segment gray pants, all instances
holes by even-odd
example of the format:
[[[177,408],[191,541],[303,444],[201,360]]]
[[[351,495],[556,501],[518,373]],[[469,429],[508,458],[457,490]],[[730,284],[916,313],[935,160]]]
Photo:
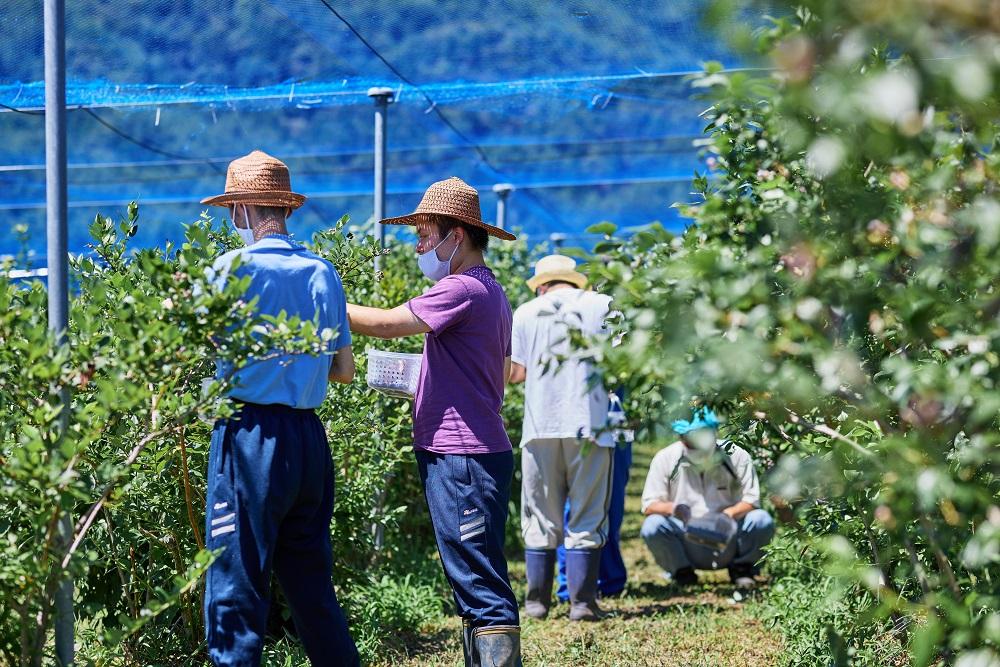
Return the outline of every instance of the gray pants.
[[[658,565],[667,572],[673,574],[679,569],[686,567],[709,570],[722,568],[734,564],[754,564],[761,558],[763,548],[774,535],[774,521],[765,510],[754,509],[739,520],[736,538],[722,554],[707,547],[691,543],[684,539],[684,524],[673,516],[651,515],[646,518],[641,529],[641,536],[652,553]]]
[[[522,535],[527,549],[555,549],[561,544],[568,549],[594,549],[602,547],[606,540],[608,529],[608,505],[611,497],[613,448],[600,447],[591,443],[584,448],[583,441],[573,438],[556,439],[536,439],[525,444],[522,449],[522,500],[521,517]],[[567,498],[571,506],[564,532],[563,517]]]

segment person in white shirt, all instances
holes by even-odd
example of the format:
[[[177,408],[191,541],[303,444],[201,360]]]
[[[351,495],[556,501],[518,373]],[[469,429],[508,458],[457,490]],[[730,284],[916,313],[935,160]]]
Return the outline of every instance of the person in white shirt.
[[[679,420],[672,424],[681,439],[657,453],[651,464],[642,496],[642,511],[646,516],[640,534],[660,567],[670,575],[675,583],[682,586],[698,583],[695,569],[728,569],[731,580],[740,588],[754,587],[755,565],[774,533],[774,520],[760,505],[759,481],[750,455],[742,448],[730,443],[718,443],[717,436],[718,418],[709,408],[699,408],[691,421]],[[724,548],[716,549],[686,538],[689,527],[700,519],[707,524],[720,513],[735,522],[735,533]],[[722,518],[720,523],[729,523],[728,519]]]
[[[525,408],[522,435],[522,529],[528,585],[524,613],[534,618],[545,618],[551,602],[556,550],[560,543],[565,546],[571,620],[599,620],[603,614],[596,602],[601,549],[607,537],[614,440],[607,429],[609,396],[591,362],[572,347],[569,336],[573,330],[589,336],[606,334],[611,298],[583,289],[588,281],[569,256],[551,255],[540,259],[528,284],[539,296],[515,310],[513,321],[511,382],[525,382]],[[570,507],[569,517],[564,526],[564,508],[568,498]]]

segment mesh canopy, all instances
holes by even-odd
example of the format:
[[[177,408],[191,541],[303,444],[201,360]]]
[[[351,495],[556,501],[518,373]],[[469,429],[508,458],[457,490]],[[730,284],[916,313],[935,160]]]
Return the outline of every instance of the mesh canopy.
[[[512,183],[507,224],[539,240],[554,232],[575,236],[595,221],[610,220],[628,228],[657,220],[674,227],[682,224],[670,204],[685,200],[699,156],[691,141],[700,134],[702,102],[692,99],[686,76],[710,59],[738,67],[718,36],[702,28],[703,0],[542,3],[525,0],[410,0],[388,3],[323,0],[81,0],[67,4],[67,86],[69,155],[70,249],[84,249],[86,224],[96,211],[115,215],[133,198],[143,207],[138,242],[152,246],[180,236],[180,222],[194,220],[204,208],[197,200],[222,190],[227,162],[257,147],[282,159],[291,168],[293,188],[311,198],[290,224],[300,236],[326,226],[347,212],[360,225],[372,216],[373,104],[366,91],[380,85],[395,91],[388,117],[388,216],[407,213],[429,183],[455,174],[480,189],[484,218],[494,220],[494,183]],[[17,252],[14,224],[28,224],[30,248],[44,254],[44,107],[42,9],[38,0],[7,0],[3,11],[4,35],[0,48],[0,204],[9,222],[0,232],[0,255]]]

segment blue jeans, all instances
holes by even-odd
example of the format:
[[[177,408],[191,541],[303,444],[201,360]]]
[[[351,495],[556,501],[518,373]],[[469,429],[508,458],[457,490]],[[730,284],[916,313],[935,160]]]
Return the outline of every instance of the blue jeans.
[[[624,590],[627,579],[627,571],[620,550],[620,531],[624,516],[626,488],[629,480],[632,461],[632,443],[615,447],[612,469],[612,486],[611,497],[608,509],[608,537],[602,549],[598,582],[598,590],[602,596],[616,596]],[[559,600],[565,602],[569,600],[565,567],[565,549],[560,545],[557,549],[558,565],[558,585],[557,596]],[[564,523],[567,522],[570,509],[567,501],[564,513]]]
[[[291,608],[295,626],[312,665],[351,666],[360,664],[358,654],[332,584],[332,557],[330,529],[334,500],[334,477],[330,449],[321,422],[311,410],[298,410],[286,406],[245,404],[232,419],[217,421],[212,436],[207,477],[206,542],[209,549],[222,551],[210,567],[206,576],[205,621],[209,655],[215,666],[259,666],[269,607],[272,567]]]
[[[764,510],[754,509],[738,521],[738,531],[733,545],[722,554],[717,554],[707,547],[691,543],[684,539],[684,524],[674,516],[651,515],[646,518],[641,529],[641,536],[652,553],[657,564],[665,571],[673,574],[679,569],[687,567],[698,569],[719,569],[734,564],[746,564],[753,565],[762,557],[762,549],[771,539],[774,533],[774,523],[772,517]]]
[[[499,625],[518,625],[518,606],[509,581],[507,564],[504,552],[505,531],[514,463],[513,452],[509,451],[494,454],[448,455],[416,450],[416,459],[444,572],[451,586],[459,615],[474,628]]]

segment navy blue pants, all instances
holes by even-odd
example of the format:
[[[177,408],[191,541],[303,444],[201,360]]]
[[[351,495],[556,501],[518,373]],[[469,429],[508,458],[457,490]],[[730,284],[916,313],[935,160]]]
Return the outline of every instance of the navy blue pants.
[[[417,450],[416,458],[443,568],[451,586],[459,615],[474,627],[501,625],[518,625],[518,606],[509,581],[504,548],[505,531],[514,463],[513,452],[475,455],[446,455]]]
[[[601,594],[605,596],[617,595],[624,590],[627,579],[627,571],[620,550],[620,533],[623,520],[626,489],[629,480],[632,461],[632,445],[629,443],[615,448],[612,470],[612,491],[608,511],[608,537],[602,549],[599,572],[598,587]],[[565,569],[565,550],[563,546],[557,548],[558,562],[558,583],[557,598],[564,602],[569,600]],[[564,513],[564,523],[568,522],[570,508],[567,501]]]
[[[314,666],[357,666],[360,660],[332,585],[332,554],[329,531],[334,501],[334,479],[331,455],[323,426],[312,410],[298,410],[286,406],[244,404],[237,414],[214,425],[209,458],[206,536],[208,549],[224,549],[210,567],[206,579],[205,614],[206,634],[210,658],[216,666],[259,666],[269,607],[272,568],[290,605],[297,630],[310,661]]]

